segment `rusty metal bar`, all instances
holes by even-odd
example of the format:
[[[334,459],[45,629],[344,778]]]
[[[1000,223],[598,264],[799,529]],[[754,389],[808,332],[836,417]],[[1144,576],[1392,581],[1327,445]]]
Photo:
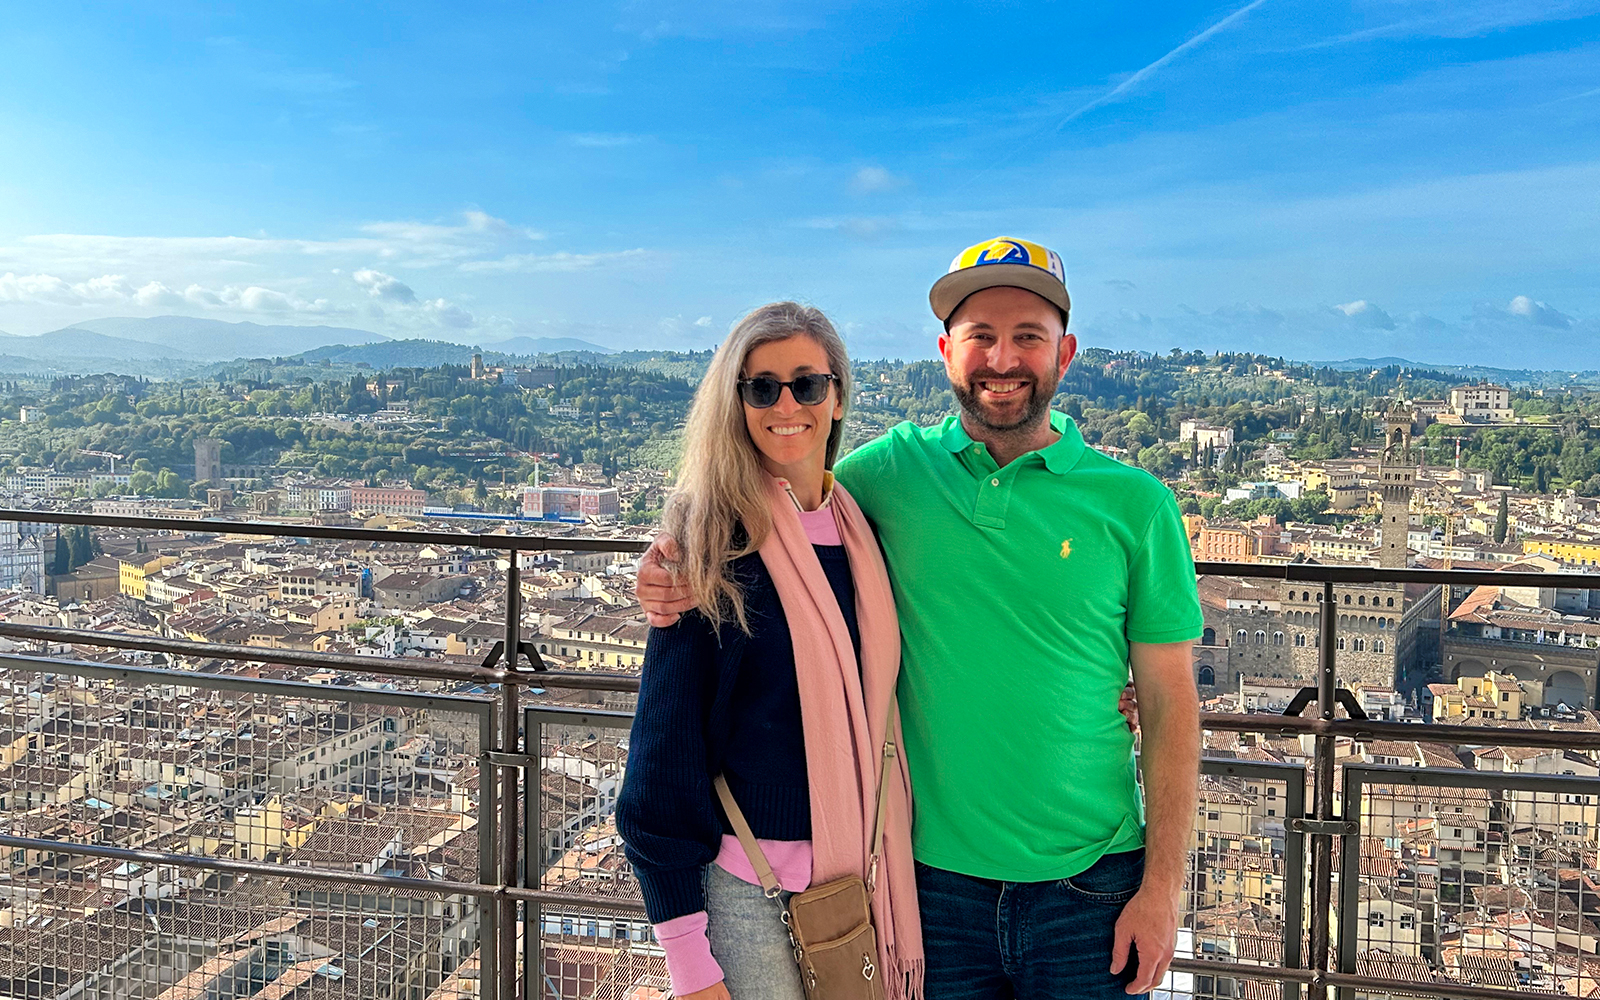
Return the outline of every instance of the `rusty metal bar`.
[[[1396,568],[1308,563],[1277,564],[1201,561],[1195,563],[1196,575],[1280,580],[1311,583],[1332,582],[1343,585],[1357,585],[1377,583],[1464,584],[1499,586],[1515,585],[1507,582],[1526,570],[1481,570]],[[1557,580],[1561,586],[1585,589],[1600,589],[1600,573],[1562,573],[1538,574],[1536,578],[1544,581]]]
[[[650,544],[644,540],[583,538],[540,535],[518,535],[428,530],[394,530],[212,519],[159,518],[0,508],[0,521],[47,523],[112,528],[129,528],[195,534],[235,534],[347,541],[369,541],[421,545],[448,545],[519,551],[607,551],[643,553]]]
[[[1329,968],[1333,837],[1325,833],[1314,833],[1310,835],[1311,860],[1310,967],[1316,973],[1325,974]],[[1317,694],[1318,717],[1323,723],[1334,720],[1336,613],[1333,581],[1323,583]],[[1336,739],[1331,733],[1317,733],[1312,764],[1313,800],[1312,818],[1322,821],[1335,820],[1333,792]],[[1326,1000],[1326,987],[1319,979],[1313,978],[1309,995],[1317,1000]]]
[[[521,829],[518,819],[520,767],[506,766],[499,768],[500,797],[497,830],[501,886],[519,887],[519,833]],[[498,1000],[513,1000],[519,996],[517,933],[518,900],[502,894],[496,901],[499,918],[497,949]],[[519,552],[512,550],[507,553],[505,626],[502,659],[506,675],[509,679],[518,673],[518,660],[522,644]],[[514,755],[519,749],[518,688],[515,683],[502,683],[499,690],[500,736],[498,750]],[[542,981],[541,969],[528,970],[535,983]],[[535,928],[527,927],[523,933],[536,934]],[[531,775],[530,787],[538,776]]]
[[[1600,749],[1600,732],[1575,730],[1544,730],[1461,725],[1415,724],[1366,720],[1303,718],[1266,714],[1202,713],[1201,720],[1202,729],[1298,737],[1302,735],[1347,737],[1360,741],[1383,739],[1407,742],[1415,741],[1462,746],[1507,746],[1586,750]]]
[[[0,621],[0,636],[46,642],[77,644],[218,659],[266,663],[315,669],[333,669],[375,674],[496,683],[504,679],[504,672],[498,669],[420,659],[367,657],[345,654],[317,653],[244,645],[237,645],[94,631]]]
[[[44,839],[28,838],[0,834],[0,847],[77,856],[101,857],[119,860],[292,880],[308,880],[332,883],[361,885],[379,888],[417,890],[440,895],[469,895],[481,898],[503,894],[499,887],[441,879],[437,880],[353,872],[338,872],[267,862],[218,858]]]

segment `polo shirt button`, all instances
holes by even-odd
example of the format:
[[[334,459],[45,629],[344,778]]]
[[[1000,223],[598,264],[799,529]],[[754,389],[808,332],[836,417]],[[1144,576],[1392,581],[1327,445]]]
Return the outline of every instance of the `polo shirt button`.
[[[994,478],[990,480],[992,486],[999,486],[1000,482],[998,478]]]

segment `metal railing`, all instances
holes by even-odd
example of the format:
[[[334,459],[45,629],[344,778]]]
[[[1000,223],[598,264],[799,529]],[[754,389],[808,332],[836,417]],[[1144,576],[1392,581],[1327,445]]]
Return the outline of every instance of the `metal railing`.
[[[504,636],[479,664],[351,656],[2,622],[0,636],[51,643],[490,687],[489,696],[386,691],[27,656],[0,657],[0,678],[64,678],[76,692],[91,684],[173,688],[272,701],[459,715],[474,721],[474,785],[469,792],[476,867],[421,860],[403,873],[376,855],[363,871],[329,861],[334,851],[261,851],[277,858],[218,856],[204,835],[185,844],[156,838],[157,847],[97,842],[70,826],[45,837],[0,833],[0,842],[23,867],[80,868],[92,860],[122,863],[121,885],[135,866],[187,871],[191,894],[244,884],[269,889],[263,897],[299,915],[336,901],[356,924],[340,928],[334,939],[406,965],[421,940],[452,940],[454,952],[405,980],[405,994],[546,998],[586,997],[626,977],[665,989],[664,972],[629,871],[585,869],[615,830],[604,825],[625,767],[625,753],[575,752],[573,742],[627,729],[631,711],[522,703],[545,689],[580,689],[621,695],[637,691],[638,678],[545,668],[535,645],[523,637],[518,553],[539,551],[640,552],[645,543],[623,540],[114,517],[35,511],[0,511],[0,519],[154,531],[473,547],[506,552]],[[1334,614],[1320,617],[1317,679],[1282,716],[1206,714],[1207,730],[1310,738],[1306,765],[1206,758],[1205,782],[1250,782],[1281,791],[1282,813],[1251,818],[1282,831],[1282,846],[1250,869],[1282,882],[1266,895],[1283,917],[1225,945],[1208,927],[1191,926],[1190,949],[1173,963],[1196,994],[1274,982],[1286,998],[1354,993],[1452,997],[1503,996],[1507,987],[1419,977],[1361,956],[1358,913],[1363,813],[1385,781],[1573,795],[1572,781],[1440,770],[1343,765],[1343,788],[1334,783],[1339,740],[1418,740],[1448,745],[1600,750],[1600,733],[1387,722],[1366,719],[1338,697]],[[1201,563],[1200,574],[1315,583],[1330,609],[1338,586],[1405,583],[1506,585],[1506,573],[1336,566]],[[0,966],[0,995],[89,996],[128,986],[131,962],[73,980],[69,969],[16,978],[17,962]],[[397,914],[400,894],[471,902],[477,918],[464,920],[465,905],[451,910],[453,927],[386,928],[392,943],[369,942],[371,913]],[[327,929],[302,923],[294,941],[309,958],[294,966],[279,952],[263,973],[352,977],[344,985],[360,983],[360,961],[334,962]],[[183,939],[196,976],[235,976],[252,960],[240,945],[255,929],[212,940]],[[1203,822],[1192,861],[1192,891],[1216,892],[1206,878],[1238,868],[1230,846],[1208,844]],[[6,926],[0,910],[0,936],[15,946],[45,932],[26,924]],[[138,911],[126,903],[123,924],[163,921],[147,895]],[[1561,585],[1600,589],[1600,575],[1561,574]],[[256,784],[233,806],[260,807]],[[180,971],[144,954],[170,980]],[[272,756],[265,739],[251,761]],[[375,978],[365,995],[387,996]],[[1538,982],[1517,982],[1521,992],[1538,992]]]

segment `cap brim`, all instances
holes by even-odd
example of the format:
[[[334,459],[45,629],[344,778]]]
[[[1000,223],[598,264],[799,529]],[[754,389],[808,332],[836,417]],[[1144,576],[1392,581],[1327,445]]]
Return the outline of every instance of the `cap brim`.
[[[948,273],[936,281],[929,292],[929,302],[936,317],[944,323],[963,300],[975,292],[992,287],[1016,287],[1033,292],[1066,313],[1070,313],[1070,298],[1064,285],[1050,273],[1032,265],[1009,263],[976,265]]]

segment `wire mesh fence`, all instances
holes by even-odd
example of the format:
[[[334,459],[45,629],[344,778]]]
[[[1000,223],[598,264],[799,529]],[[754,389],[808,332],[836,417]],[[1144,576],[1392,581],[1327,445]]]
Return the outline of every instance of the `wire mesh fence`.
[[[571,897],[571,903],[529,905],[524,919],[529,996],[549,1000],[608,1000],[626,997],[640,1000],[671,995],[665,958],[642,911],[642,896],[617,831],[614,807],[627,769],[627,714],[583,713],[536,707],[526,710],[524,732],[531,759],[537,747],[537,765],[525,783],[530,829],[538,829],[540,836],[527,838],[526,855],[529,885]]]
[[[1344,779],[1350,817],[1360,816],[1360,838],[1345,846],[1345,870],[1358,864],[1359,876],[1342,890],[1340,962],[1347,971],[1426,984],[1500,989],[1513,993],[1584,997],[1600,993],[1600,866],[1597,861],[1596,812],[1600,807],[1600,781],[1574,773],[1591,760],[1568,751],[1513,751],[1495,748],[1480,753],[1518,771],[1492,772],[1438,769],[1348,768]]]
[[[341,884],[308,877],[328,873],[474,883],[485,880],[478,765],[492,706],[486,701],[67,663],[44,668],[12,658],[0,678],[0,834],[28,842],[0,847],[0,930],[6,934],[0,996],[253,997],[269,986],[280,996],[428,997],[451,979],[461,985],[460,964],[477,949],[483,916],[477,897],[451,892]],[[306,879],[276,878],[239,870],[238,863],[268,871],[302,867]],[[207,860],[235,865],[230,871],[206,866]]]

